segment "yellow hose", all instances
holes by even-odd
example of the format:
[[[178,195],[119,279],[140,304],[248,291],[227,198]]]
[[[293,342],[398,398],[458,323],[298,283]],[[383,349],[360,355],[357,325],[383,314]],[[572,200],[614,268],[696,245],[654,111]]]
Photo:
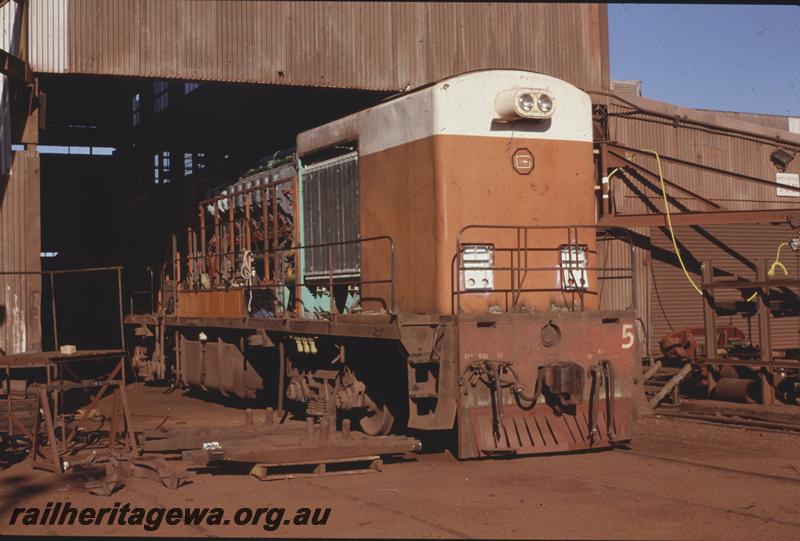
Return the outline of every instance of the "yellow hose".
[[[784,275],[789,275],[789,273],[785,266],[781,263],[780,258],[781,249],[786,246],[788,246],[788,242],[782,242],[778,247],[775,260],[770,267],[767,273],[768,276],[774,276],[776,268],[779,268],[783,271]],[[754,299],[758,296],[758,292],[756,291],[747,299],[748,303]]]
[[[687,270],[677,243],[672,224],[668,200],[666,194],[662,168],[660,157],[656,151],[647,149],[641,149],[645,152],[652,153],[656,158],[662,195],[664,203],[668,227],[675,252],[681,267],[686,277],[697,293],[702,295],[702,290],[699,288],[690,275]]]

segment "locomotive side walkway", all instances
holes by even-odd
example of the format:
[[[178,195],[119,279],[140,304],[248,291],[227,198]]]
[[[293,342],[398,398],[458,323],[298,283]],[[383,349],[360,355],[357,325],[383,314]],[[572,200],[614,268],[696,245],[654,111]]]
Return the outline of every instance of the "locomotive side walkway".
[[[800,539],[797,496],[800,492],[800,435],[714,425],[673,418],[653,417],[638,421],[633,449],[512,459],[459,462],[445,452],[409,456],[409,460],[386,464],[380,474],[264,482],[247,475],[193,475],[192,483],[173,491],[146,479],[132,478],[121,492],[110,497],[92,496],[74,484],[45,472],[31,471],[27,460],[0,471],[0,534],[138,535],[358,537],[732,539]],[[29,526],[8,524],[14,507],[44,506],[57,501],[69,501],[76,506],[105,507],[120,502],[142,507],[221,507],[231,516],[239,507],[285,507],[288,515],[300,507],[331,507],[330,519],[325,526],[283,526],[274,532],[265,532],[261,524],[249,526],[163,525],[152,534],[137,526]],[[242,410],[209,401],[136,384],[128,386],[136,428],[156,426],[168,414],[173,421],[187,426],[241,421]]]

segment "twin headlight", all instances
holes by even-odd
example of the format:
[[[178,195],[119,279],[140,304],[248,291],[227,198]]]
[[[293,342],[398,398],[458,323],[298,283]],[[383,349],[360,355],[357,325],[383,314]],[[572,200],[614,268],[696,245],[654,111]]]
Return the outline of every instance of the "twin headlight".
[[[550,91],[541,89],[515,88],[502,91],[496,96],[494,105],[497,113],[503,120],[515,120],[520,118],[539,119],[551,118],[555,108],[555,99]]]

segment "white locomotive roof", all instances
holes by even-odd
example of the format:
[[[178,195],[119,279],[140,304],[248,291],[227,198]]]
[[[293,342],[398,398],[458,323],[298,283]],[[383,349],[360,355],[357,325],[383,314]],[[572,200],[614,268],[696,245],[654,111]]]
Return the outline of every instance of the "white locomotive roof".
[[[346,141],[359,140],[359,154],[366,155],[435,135],[455,135],[579,141],[592,141],[591,101],[588,95],[576,87],[562,80],[543,74],[520,70],[482,70],[454,76],[391,99],[372,107],[299,134],[297,138],[298,155],[302,156]],[[531,88],[548,90],[555,96],[556,105],[552,118],[548,120],[501,122],[494,108],[496,94],[511,88]]]

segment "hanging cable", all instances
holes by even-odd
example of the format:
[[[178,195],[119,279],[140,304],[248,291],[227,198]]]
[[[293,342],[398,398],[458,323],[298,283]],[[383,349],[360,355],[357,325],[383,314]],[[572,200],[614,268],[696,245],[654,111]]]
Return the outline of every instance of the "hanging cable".
[[[641,149],[644,152],[652,153],[656,158],[658,169],[660,185],[665,208],[667,223],[673,245],[676,255],[684,274],[697,293],[701,295],[703,294],[702,290],[697,285],[689,274],[681,255],[681,252],[678,246],[671,220],[671,217],[669,209],[669,204],[666,193],[662,167],[660,156],[656,151],[648,149]]]
[[[779,268],[783,271],[784,275],[789,275],[789,273],[785,266],[781,263],[780,259],[780,255],[782,248],[790,244],[787,242],[782,242],[778,247],[775,260],[771,265],[767,273],[768,276],[770,277],[774,276],[777,268]],[[748,303],[749,302],[755,299],[758,295],[758,291],[755,291],[750,297],[746,299]]]

